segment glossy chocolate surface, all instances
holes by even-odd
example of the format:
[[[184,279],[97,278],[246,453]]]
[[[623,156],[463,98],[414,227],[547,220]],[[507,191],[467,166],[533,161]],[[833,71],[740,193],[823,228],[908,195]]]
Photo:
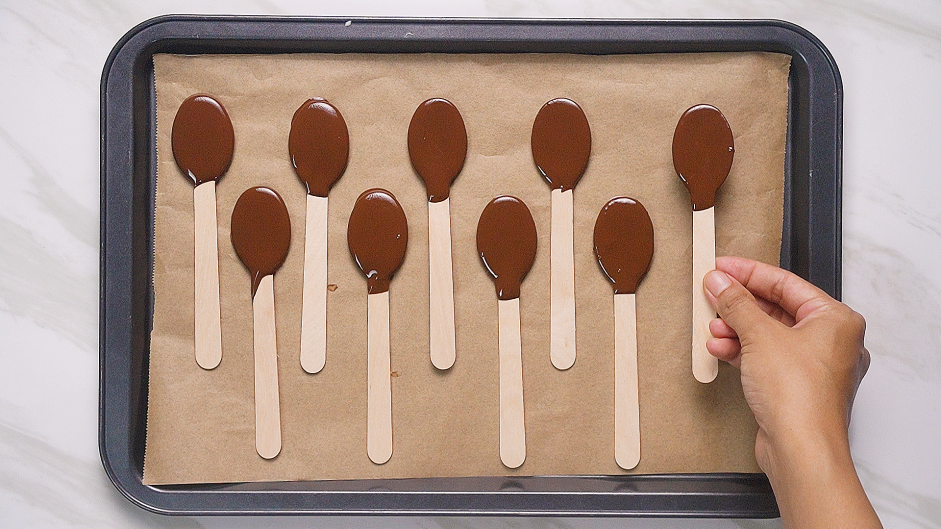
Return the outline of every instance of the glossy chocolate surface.
[[[314,98],[306,101],[295,113],[292,120],[289,138],[289,154],[297,175],[306,185],[308,194],[323,197],[327,197],[331,188],[344,172],[349,159],[349,136],[347,126],[344,119],[338,110],[326,100],[319,98]]]
[[[587,118],[581,108],[572,100],[561,98],[548,101],[539,111],[534,122],[531,140],[532,154],[538,170],[548,182],[551,189],[569,190],[574,189],[587,167],[591,150],[591,133]]]
[[[598,215],[594,229],[594,251],[603,272],[612,283],[615,294],[633,294],[649,269],[654,247],[654,236],[652,222],[645,208],[640,202],[628,197],[616,197],[607,202]]]
[[[183,173],[193,181],[195,185],[219,179],[228,169],[232,160],[234,148],[234,130],[230,119],[224,107],[216,100],[210,96],[197,94],[189,97],[181,104],[174,119],[171,135],[172,152],[177,164]]]
[[[369,295],[389,291],[391,278],[403,262],[408,242],[408,228],[406,216],[401,206],[391,193],[382,189],[371,189],[362,193],[356,201],[350,216],[347,235],[349,249],[357,265],[367,277],[367,288]]]
[[[724,115],[714,106],[703,104],[691,107],[681,117],[676,127],[672,147],[674,165],[677,173],[686,186],[690,194],[693,210],[698,211],[707,209],[714,206],[716,192],[726,179],[731,168],[734,154],[734,147],[732,131]]]
[[[537,244],[537,234],[534,220],[528,207],[519,199],[511,196],[498,196],[487,205],[481,214],[477,229],[477,249],[485,267],[493,278],[498,299],[503,300],[518,298],[520,294],[521,283],[531,268],[535,259]]]
[[[408,132],[408,148],[412,166],[424,182],[429,202],[440,202],[448,197],[451,184],[460,172],[464,164],[467,150],[467,135],[463,119],[457,108],[448,99],[434,98],[425,101],[417,108],[410,122]]]
[[[231,238],[236,254],[249,271],[252,279],[252,295],[254,295],[262,278],[267,275],[272,275],[280,268],[287,256],[290,247],[291,229],[289,214],[281,197],[272,189],[265,187],[253,187],[243,192],[237,201],[232,213]]]

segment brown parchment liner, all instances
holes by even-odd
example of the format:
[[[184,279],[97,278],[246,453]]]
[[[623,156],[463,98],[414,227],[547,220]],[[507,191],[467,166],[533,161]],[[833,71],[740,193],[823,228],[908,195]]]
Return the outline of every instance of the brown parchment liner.
[[[694,104],[711,103],[724,111],[734,133],[736,155],[729,179],[719,192],[716,209],[717,253],[741,255],[777,264],[780,248],[789,56],[762,53],[601,56],[519,54],[497,55],[380,55],[346,54],[155,56],[158,169],[155,228],[154,315],[150,358],[148,424],[144,477],[146,484],[499,475],[600,475],[625,473],[615,464],[613,424],[613,295],[592,254],[592,231],[599,209],[613,196],[630,195],[645,204],[655,229],[655,250],[650,270],[637,292],[642,455],[636,473],[757,472],[753,449],[756,424],[744,401],[737,371],[723,364],[714,384],[698,384],[690,372],[691,209],[687,191],[672,169],[672,133],[681,113]],[[171,158],[170,131],[178,105],[192,93],[210,93],[223,103],[235,125],[234,162],[217,187],[223,354],[221,365],[210,372],[199,368],[194,359],[193,210],[192,187]],[[405,261],[390,287],[394,453],[388,464],[374,465],[366,455],[366,284],[350,257],[346,242],[347,219],[358,194],[370,187],[385,187],[397,197],[408,216],[410,241]],[[339,109],[349,125],[350,165],[329,196],[329,275],[327,364],[318,375],[305,374],[298,363],[305,225],[305,189],[290,165],[287,147],[292,114],[309,97],[325,97]],[[534,167],[529,144],[533,120],[543,103],[555,97],[571,97],[584,109],[592,129],[592,154],[586,173],[574,192],[578,359],[572,369],[558,372],[549,361],[549,265],[550,191]],[[527,457],[520,469],[508,470],[499,459],[497,298],[475,251],[475,225],[486,203],[499,193],[524,199],[534,216],[540,240],[535,265],[522,287],[521,308]],[[236,257],[230,240],[230,217],[239,193],[256,184],[275,188],[285,200],[293,224],[290,254],[273,282],[275,288],[283,449],[273,461],[258,457],[254,444],[252,316],[249,275]],[[458,360],[448,372],[437,371],[430,362],[428,348],[428,247],[426,194],[408,159],[407,126],[418,104],[430,97],[447,97],[462,111],[469,138],[467,163],[451,189],[452,246]]]

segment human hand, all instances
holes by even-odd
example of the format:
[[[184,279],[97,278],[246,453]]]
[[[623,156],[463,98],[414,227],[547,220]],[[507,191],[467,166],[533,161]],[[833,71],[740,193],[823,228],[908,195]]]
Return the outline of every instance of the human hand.
[[[744,395],[756,418],[759,428],[756,440],[756,459],[771,481],[787,526],[789,520],[801,527],[817,526],[808,516],[807,505],[815,500],[805,492],[814,487],[828,486],[818,498],[833,498],[835,489],[848,488],[848,497],[858,500],[853,511],[870,513],[878,527],[878,521],[858,481],[850,455],[847,430],[853,401],[859,384],[869,367],[870,357],[863,343],[865,322],[862,316],[796,275],[773,266],[737,257],[721,257],[716,260],[716,269],[704,277],[705,292],[720,316],[709,325],[713,337],[705,344],[712,355],[740,368]],[[824,505],[823,510],[833,513],[832,506]]]
[[[743,392],[760,426],[755,453],[761,465],[768,442],[808,429],[838,437],[846,435],[852,403],[860,381],[868,368],[869,356],[863,345],[865,322],[862,316],[796,275],[773,266],[737,257],[721,257],[716,260],[717,271],[709,272],[704,281],[707,295],[721,317],[709,324],[713,338],[706,343],[711,354],[741,369]]]

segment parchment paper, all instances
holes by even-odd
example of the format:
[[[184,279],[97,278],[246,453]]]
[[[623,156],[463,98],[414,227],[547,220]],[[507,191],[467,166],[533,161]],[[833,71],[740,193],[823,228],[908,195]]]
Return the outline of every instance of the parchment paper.
[[[688,194],[672,167],[671,142],[677,120],[685,109],[703,101],[720,107],[732,127],[736,150],[732,171],[716,200],[717,251],[778,263],[780,246],[789,56],[760,53],[607,56],[553,55],[252,55],[155,57],[158,169],[155,228],[154,317],[150,354],[148,428],[144,473],[146,484],[497,475],[604,475],[625,473],[615,464],[613,422],[613,293],[592,255],[592,230],[603,203],[619,194],[637,198],[647,207],[656,233],[652,267],[637,293],[642,456],[635,473],[756,472],[753,450],[756,424],[744,401],[736,370],[723,364],[714,384],[698,384],[690,372],[691,209]],[[225,105],[234,125],[236,141],[233,164],[217,186],[223,353],[222,365],[208,372],[194,362],[193,189],[173,161],[169,134],[178,105],[192,93],[211,93]],[[286,151],[292,114],[308,97],[325,97],[341,111],[349,127],[351,150],[349,166],[329,197],[329,275],[327,364],[319,375],[306,374],[298,364],[305,225],[305,189],[294,173]],[[401,201],[410,225],[406,260],[391,285],[391,354],[394,436],[394,454],[386,465],[374,465],[366,455],[366,283],[346,249],[347,220],[356,196],[370,187],[385,187]],[[558,372],[549,361],[549,270],[550,190],[534,168],[530,148],[531,124],[542,104],[555,97],[570,97],[584,108],[592,129],[592,153],[587,172],[575,190],[575,252],[577,311],[577,360],[573,368]],[[506,469],[499,459],[497,297],[474,248],[477,219],[487,202],[498,194],[515,194],[531,208],[540,238],[535,265],[522,287],[521,308],[527,458],[519,470]],[[469,138],[467,162],[451,191],[452,239],[458,361],[449,371],[439,372],[431,365],[428,348],[428,250],[426,194],[409,161],[405,136],[413,110],[427,97],[447,97],[462,111]],[[231,211],[242,190],[264,184],[282,194],[292,219],[290,255],[274,279],[275,288],[283,449],[273,461],[258,457],[254,444],[252,313],[249,275],[235,255],[230,239]]]

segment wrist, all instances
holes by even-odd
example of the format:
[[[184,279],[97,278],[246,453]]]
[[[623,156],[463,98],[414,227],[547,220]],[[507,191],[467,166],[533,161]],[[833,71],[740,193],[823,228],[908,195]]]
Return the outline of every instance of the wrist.
[[[845,527],[881,527],[861,485],[852,460],[846,432],[807,429],[799,432],[789,432],[784,436],[772,440],[764,436],[766,442],[762,444],[763,454],[756,453],[759,457],[759,463],[768,476],[776,497],[785,527],[820,528]],[[760,440],[765,432],[759,432]]]
[[[807,475],[822,478],[829,474],[837,474],[849,471],[855,474],[849,446],[848,434],[845,430],[805,427],[785,430],[774,435],[764,435],[763,454],[759,454],[759,464],[772,482],[779,478],[786,479],[790,476]]]

